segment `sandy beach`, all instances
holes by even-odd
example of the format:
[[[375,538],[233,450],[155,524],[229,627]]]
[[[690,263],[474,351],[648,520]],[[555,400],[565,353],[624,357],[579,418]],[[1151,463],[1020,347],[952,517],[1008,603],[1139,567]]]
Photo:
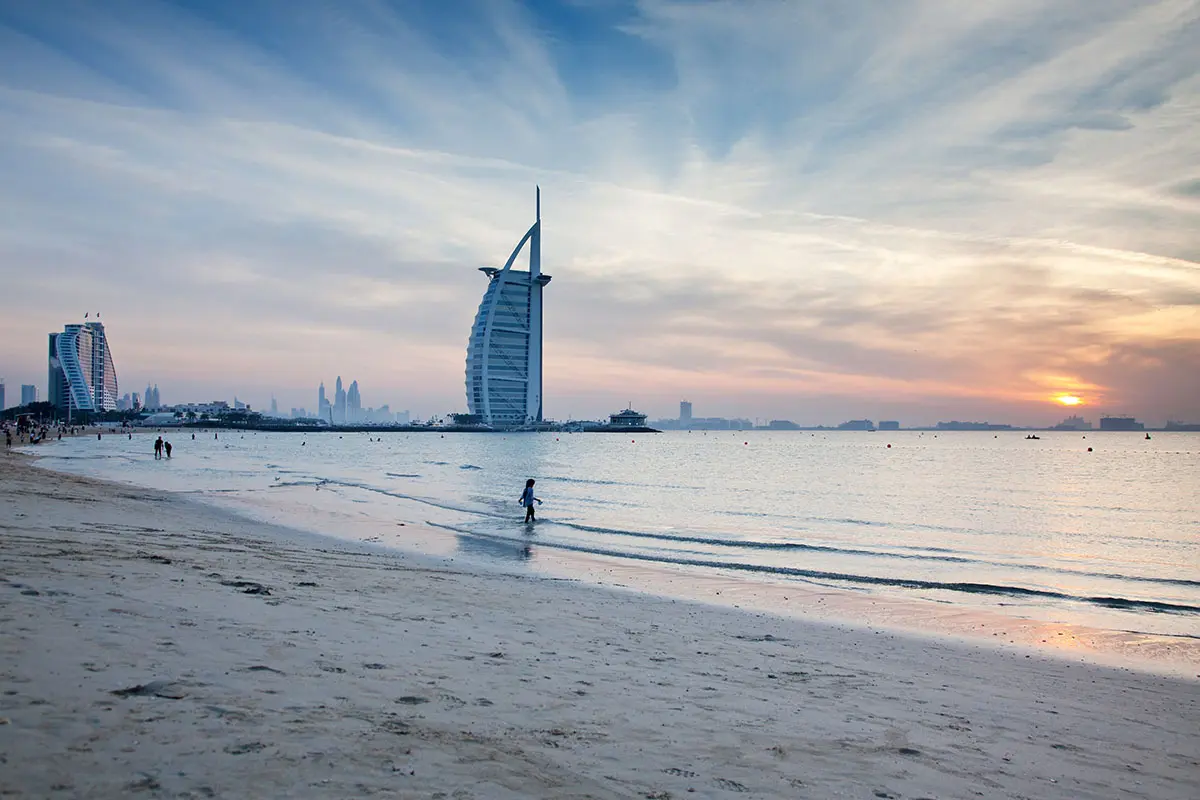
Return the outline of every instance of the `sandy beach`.
[[[1082,664],[1021,650],[1007,650],[665,599],[567,581],[465,571],[432,559],[362,547],[256,523],[181,497],[38,470],[30,458],[5,454],[0,469],[0,795],[22,797],[241,797],[662,798],[743,796],[821,798],[1194,798],[1200,796],[1200,681]]]

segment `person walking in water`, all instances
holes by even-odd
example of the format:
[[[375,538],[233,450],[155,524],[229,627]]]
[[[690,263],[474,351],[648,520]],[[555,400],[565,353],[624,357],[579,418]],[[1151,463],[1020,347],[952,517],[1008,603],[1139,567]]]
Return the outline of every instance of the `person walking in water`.
[[[169,441],[164,441],[163,447],[164,447],[166,458],[170,459],[171,455],[172,447]]]
[[[156,439],[154,443],[154,451],[156,460],[161,459],[164,445],[162,437],[161,436]]]
[[[534,487],[535,483],[534,479],[528,479],[518,502],[526,508],[525,522],[530,523],[535,522],[534,503],[540,504],[543,502],[534,496]]]

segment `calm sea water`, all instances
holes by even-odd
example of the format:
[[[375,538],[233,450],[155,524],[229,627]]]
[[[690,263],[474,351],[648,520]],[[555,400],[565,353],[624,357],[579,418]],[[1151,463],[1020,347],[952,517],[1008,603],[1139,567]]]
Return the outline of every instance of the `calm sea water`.
[[[411,548],[413,540],[397,518],[433,523],[462,559],[505,560],[534,571],[549,553],[589,554],[644,565],[669,564],[734,580],[780,580],[971,606],[1003,607],[1011,613],[1125,630],[1200,637],[1200,434],[1045,433],[1031,442],[1022,433],[676,432],[657,435],[577,434],[344,434],[198,433],[171,431],[174,459],[155,462],[146,436],[72,439],[37,450],[52,468],[160,488],[187,491],[253,515],[344,538]],[[524,525],[517,500],[527,476],[537,480],[539,522],[532,530]]]

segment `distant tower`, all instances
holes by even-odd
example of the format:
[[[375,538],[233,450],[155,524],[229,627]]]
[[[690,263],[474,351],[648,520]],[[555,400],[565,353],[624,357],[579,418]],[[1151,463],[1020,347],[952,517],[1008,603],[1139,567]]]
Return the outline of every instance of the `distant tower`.
[[[478,309],[469,340],[466,363],[466,390],[469,413],[480,416],[487,424],[499,426],[518,426],[543,420],[542,344],[543,340],[542,290],[552,278],[541,273],[540,186],[536,196],[535,221],[510,255],[503,268],[485,267],[480,269],[488,277],[489,283]],[[512,266],[527,242],[529,246],[529,271],[513,270]]]
[[[355,422],[360,421],[361,415],[361,398],[357,380],[351,382],[346,399],[346,417],[347,421]]]
[[[346,422],[346,401],[347,397],[343,387],[342,378],[338,376],[336,382],[334,406],[333,407],[333,416],[336,423],[340,424]]]
[[[690,423],[692,419],[693,406],[690,401],[681,401],[680,406],[679,419],[680,423]]]
[[[273,418],[278,416],[278,408],[276,399],[273,394],[271,398],[270,414]]]

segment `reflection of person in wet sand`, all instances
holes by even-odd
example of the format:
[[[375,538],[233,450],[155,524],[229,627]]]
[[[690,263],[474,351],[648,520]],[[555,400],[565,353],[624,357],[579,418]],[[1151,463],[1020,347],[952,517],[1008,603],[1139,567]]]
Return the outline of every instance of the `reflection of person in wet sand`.
[[[534,479],[528,479],[524,490],[518,502],[526,508],[525,523],[535,522],[534,503],[540,504],[543,502],[534,496]]]

